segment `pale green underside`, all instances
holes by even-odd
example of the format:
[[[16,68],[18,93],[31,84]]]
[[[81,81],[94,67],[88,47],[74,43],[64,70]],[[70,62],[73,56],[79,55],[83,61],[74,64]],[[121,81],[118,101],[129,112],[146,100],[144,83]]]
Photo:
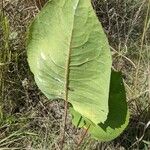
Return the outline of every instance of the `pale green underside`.
[[[110,90],[109,103],[109,112],[108,117],[104,124],[102,123],[101,123],[98,125],[93,124],[89,119],[83,117],[71,107],[70,110],[71,113],[73,117],[73,119],[72,121],[74,125],[81,128],[81,127],[88,128],[90,124],[90,126],[89,130],[88,130],[92,137],[101,141],[110,141],[119,136],[127,126],[129,121],[129,116],[128,107],[127,107],[125,91],[122,79],[121,78],[121,74],[116,72],[112,71],[111,80]]]
[[[33,72],[36,82],[38,86],[45,95],[50,99],[55,99],[59,98],[64,99],[65,95],[65,88],[66,78],[65,73],[67,69],[66,64],[69,56],[70,61],[69,68],[69,77],[68,100],[72,105],[74,109],[85,117],[90,119],[93,123],[97,124],[101,122],[103,123],[107,119],[108,111],[108,100],[110,79],[111,69],[111,54],[109,49],[109,45],[107,39],[91,5],[90,0],[51,0],[47,4],[36,18],[30,27],[28,42],[27,46],[28,52],[28,61],[32,72]],[[70,56],[68,55],[70,50]]]

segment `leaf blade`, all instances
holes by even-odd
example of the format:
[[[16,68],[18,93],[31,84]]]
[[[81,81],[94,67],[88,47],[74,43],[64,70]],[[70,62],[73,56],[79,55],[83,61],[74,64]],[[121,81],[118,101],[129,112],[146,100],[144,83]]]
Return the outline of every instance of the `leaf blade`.
[[[67,100],[73,105],[75,110],[79,112],[84,116],[91,119],[96,125],[100,122],[104,122],[107,118],[108,112],[108,99],[109,87],[111,68],[111,56],[107,39],[97,18],[91,5],[90,1],[84,0],[51,0],[40,13],[31,26],[30,31],[29,37],[29,41],[27,45],[28,53],[28,60],[31,70],[33,73],[37,84],[42,91],[47,97],[51,99],[55,99],[59,98]],[[101,117],[97,117],[97,116],[101,114]]]
[[[89,133],[90,133],[92,137],[98,140],[103,141],[110,141],[116,138],[117,137],[124,131],[128,124],[129,120],[129,113],[126,101],[125,89],[124,88],[123,82],[121,78],[121,74],[117,72],[112,71],[111,78],[110,92],[109,101],[109,112],[107,120],[106,119],[105,123],[101,123],[98,125],[92,123],[89,119],[85,118],[84,118],[77,112],[72,108],[70,108],[70,111],[73,116],[73,120],[72,121],[75,126],[82,128],[82,127],[86,128],[90,125]]]

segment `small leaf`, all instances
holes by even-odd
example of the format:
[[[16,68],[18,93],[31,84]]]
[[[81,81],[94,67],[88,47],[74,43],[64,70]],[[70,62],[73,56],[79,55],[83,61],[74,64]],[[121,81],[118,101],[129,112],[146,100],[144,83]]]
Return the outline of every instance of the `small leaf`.
[[[107,39],[91,5],[91,0],[50,0],[36,18],[30,27],[28,41],[27,45],[28,53],[28,60],[30,68],[34,75],[36,83],[43,93],[50,99],[61,99],[68,100],[72,104],[73,108],[85,117],[89,119],[94,123],[97,124],[101,122],[103,123],[107,119],[108,111],[108,103],[109,89],[111,69],[111,55]]]
[[[70,108],[70,111],[73,117],[73,119],[72,121],[75,126],[81,127],[88,128],[89,124],[91,124],[89,131],[89,134],[90,132],[93,138],[103,141],[109,141],[115,138],[121,134],[128,124],[129,120],[129,114],[127,106],[126,99],[125,91],[122,79],[121,78],[121,74],[116,72],[112,71],[111,77],[111,81],[109,99],[109,112],[108,117],[104,124],[102,123],[101,123],[98,125],[93,124],[88,118],[84,118],[77,112],[72,108]],[[83,118],[81,119],[79,121],[79,118]]]

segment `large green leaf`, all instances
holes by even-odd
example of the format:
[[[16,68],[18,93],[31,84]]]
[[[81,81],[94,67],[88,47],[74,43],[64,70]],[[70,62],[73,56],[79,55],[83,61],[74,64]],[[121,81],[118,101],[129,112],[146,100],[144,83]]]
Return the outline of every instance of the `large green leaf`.
[[[88,128],[90,124],[89,132],[92,136],[93,137],[102,141],[109,141],[115,138],[121,134],[128,124],[129,120],[129,114],[127,106],[126,99],[125,91],[123,83],[121,76],[121,74],[116,72],[112,71],[111,78],[109,100],[109,112],[107,120],[106,119],[105,123],[100,123],[97,125],[93,124],[89,119],[83,117],[71,107],[70,110],[71,113],[73,117],[73,119],[72,121],[75,126],[80,127]]]
[[[107,119],[108,111],[108,100],[110,79],[111,69],[111,55],[108,42],[101,25],[98,20],[91,5],[90,0],[51,0],[47,4],[36,18],[30,27],[27,47],[28,51],[28,61],[31,69],[33,73],[37,84],[43,93],[50,99],[64,99],[69,101],[77,112],[90,119],[93,123],[97,124],[101,122],[103,123]]]

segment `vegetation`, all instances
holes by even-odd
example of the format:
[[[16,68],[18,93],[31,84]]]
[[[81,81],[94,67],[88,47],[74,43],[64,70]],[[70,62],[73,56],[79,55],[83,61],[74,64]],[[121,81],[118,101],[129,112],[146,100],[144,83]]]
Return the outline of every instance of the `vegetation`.
[[[21,1],[4,1],[1,3],[0,24],[0,83],[0,119],[0,149],[58,149],[58,146],[60,126],[64,112],[64,107],[63,103],[59,101],[53,102],[48,101],[46,97],[39,91],[34,81],[33,76],[30,71],[27,63],[26,50],[25,48],[27,28],[31,21],[40,10],[44,1],[36,1],[39,2],[25,0]],[[118,138],[111,142],[106,143],[94,140],[87,135],[80,146],[80,149],[129,149],[149,149],[150,138],[148,135],[149,131],[150,117],[149,109],[150,101],[150,52],[150,33],[149,24],[150,13],[149,9],[150,5],[150,0],[139,0],[105,1],[93,0],[92,3],[109,39],[111,47],[113,59],[113,69],[119,71],[123,72],[125,86],[127,93],[127,99],[131,114],[129,126],[123,134]],[[84,131],[76,128],[71,124],[70,116],[68,116],[65,147],[67,149],[75,149],[77,139],[82,136]]]

